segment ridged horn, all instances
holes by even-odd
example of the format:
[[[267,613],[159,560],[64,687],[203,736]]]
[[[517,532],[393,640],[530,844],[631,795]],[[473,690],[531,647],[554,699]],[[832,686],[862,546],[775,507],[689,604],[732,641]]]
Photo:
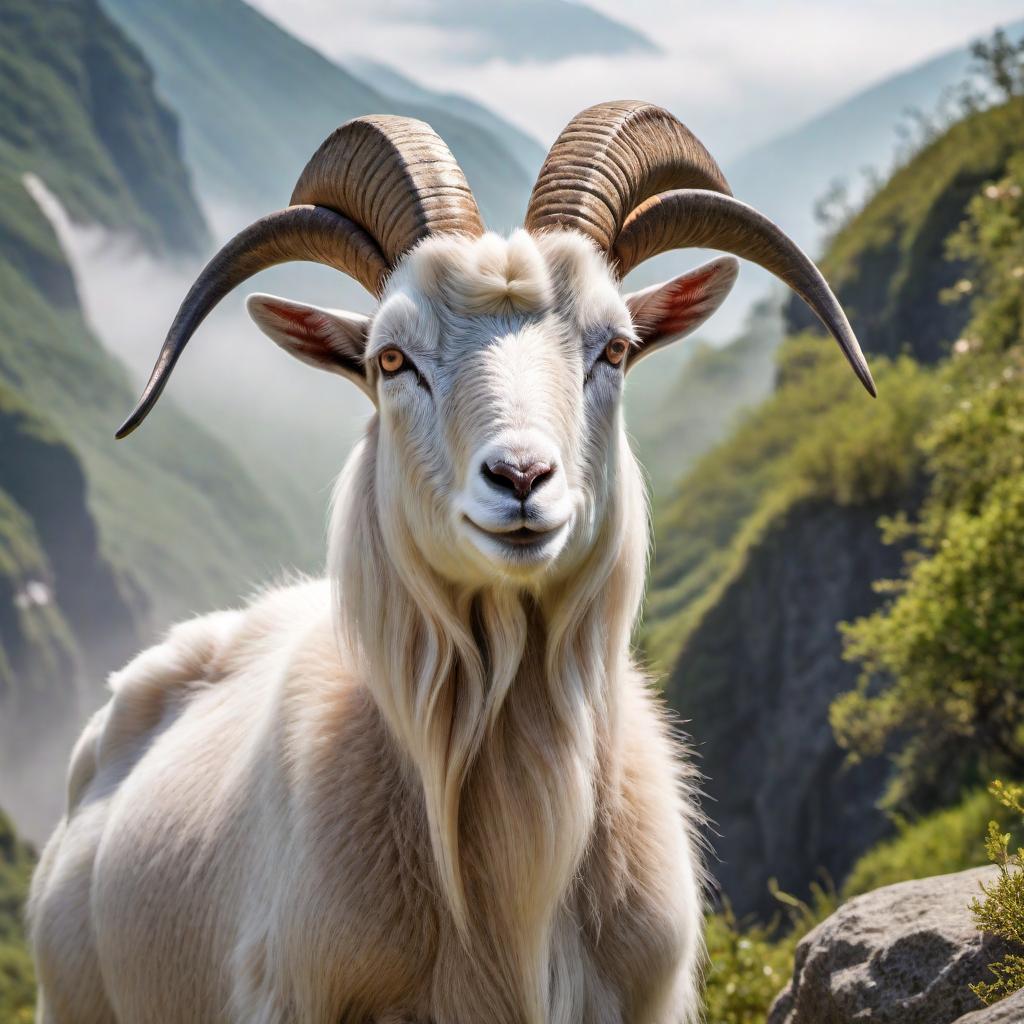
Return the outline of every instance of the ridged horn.
[[[642,262],[664,251],[692,247],[715,249],[730,253],[758,264],[783,281],[806,302],[837,341],[857,376],[870,394],[875,397],[876,391],[870,370],[856,337],[841,306],[814,262],[773,222],[753,208],[730,196],[706,190],[689,189],[672,191],[651,197],[629,215],[609,254],[618,265],[618,272],[622,277]]]
[[[200,274],[178,310],[139,403],[115,434],[121,439],[138,427],[156,404],[178,359],[198,326],[219,301],[241,282],[268,267],[291,261],[321,262],[355,278],[374,295],[379,297],[388,274],[406,252],[427,235],[444,232],[479,236],[484,229],[479,210],[464,176],[449,149],[429,125],[413,119],[384,115],[352,119],[330,135],[307,163],[294,190],[289,207],[261,219],[240,232],[215,255]]]
[[[609,252],[628,215],[647,198],[670,189],[699,188],[730,194],[728,183],[714,159],[698,139],[669,112],[653,104],[636,101],[614,101],[591,106],[573,118],[555,141],[543,164],[528,205],[524,226],[532,232],[552,228],[573,228],[589,236],[603,252]]]

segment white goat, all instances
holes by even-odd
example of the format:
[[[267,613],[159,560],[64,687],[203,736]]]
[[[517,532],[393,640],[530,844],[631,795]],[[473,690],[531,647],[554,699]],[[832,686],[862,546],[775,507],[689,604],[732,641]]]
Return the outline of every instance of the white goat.
[[[724,179],[700,144],[666,112],[640,103],[609,103],[582,113],[551,149],[522,230],[507,239],[484,233],[470,192],[450,153],[426,125],[397,118],[363,118],[339,128],[306,167],[290,207],[242,232],[212,260],[182,305],[140,407],[121,432],[133,429],[155,401],[176,358],[204,315],[232,286],[271,263],[307,257],[354,274],[382,299],[373,320],[257,294],[248,303],[257,324],[288,352],[352,379],[378,409],[335,490],[329,579],[270,590],[243,609],[186,622],[112,678],[112,699],[89,723],[72,757],[67,814],[43,852],[30,909],[44,1023],[192,1024],[211,1021],[382,1024],[676,1024],[697,1017],[703,907],[693,792],[653,692],[631,660],[629,642],[642,594],[648,538],[644,488],[620,421],[624,370],[655,347],[687,333],[718,307],[734,280],[737,261],[727,256],[665,284],[620,298],[617,278],[651,253],[683,244],[723,248],[758,259],[799,290],[828,323],[866,383],[871,379],[844,317],[814,267],[776,227],[728,196]]]

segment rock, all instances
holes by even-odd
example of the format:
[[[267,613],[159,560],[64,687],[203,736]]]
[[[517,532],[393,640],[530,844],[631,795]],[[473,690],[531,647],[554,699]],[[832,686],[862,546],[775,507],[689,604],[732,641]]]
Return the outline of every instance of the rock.
[[[1020,1024],[1024,1019],[1024,1003],[1000,1004],[985,1009],[967,986],[987,978],[986,967],[1009,951],[1004,941],[978,932],[968,907],[981,882],[995,879],[996,868],[986,867],[949,875],[897,884],[854,898],[806,936],[797,948],[793,979],[777,999],[769,1014],[768,1024],[986,1024]]]

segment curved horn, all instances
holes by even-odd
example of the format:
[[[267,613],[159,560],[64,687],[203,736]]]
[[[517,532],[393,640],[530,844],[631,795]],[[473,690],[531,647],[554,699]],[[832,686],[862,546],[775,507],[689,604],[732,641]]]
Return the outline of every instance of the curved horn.
[[[379,297],[388,274],[405,252],[430,233],[457,232],[478,236],[484,230],[478,207],[463,174],[447,146],[427,124],[412,119],[387,115],[352,119],[332,133],[306,165],[293,192],[290,207],[256,221],[229,241],[204,268],[179,308],[138,405],[115,434],[119,439],[134,431],[153,408],[183,350],[203,319],[229,291],[261,270],[289,261],[309,261],[327,264],[357,279],[369,291]]]
[[[751,207],[729,196],[707,190],[688,189],[667,192],[650,198],[630,214],[613,246],[610,257],[618,262],[618,273],[623,276],[646,259],[667,250],[690,247],[718,249],[755,262],[782,280],[808,304],[836,340],[865,388],[874,397],[876,392],[870,369],[842,308],[815,264],[776,224]]]
[[[530,198],[525,221],[526,229],[533,231],[549,228],[573,228],[591,237],[603,252],[609,251],[629,213],[649,197],[670,189],[697,188],[730,194],[729,186],[719,167],[700,141],[668,111],[654,105],[637,101],[618,101],[593,105],[573,118],[556,140],[546,158]]]

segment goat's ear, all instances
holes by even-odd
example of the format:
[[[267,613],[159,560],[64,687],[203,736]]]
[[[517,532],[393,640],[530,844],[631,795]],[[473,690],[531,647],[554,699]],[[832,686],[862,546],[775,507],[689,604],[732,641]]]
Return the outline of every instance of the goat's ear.
[[[367,382],[363,359],[371,319],[364,315],[303,304],[268,294],[255,293],[248,296],[246,305],[252,319],[276,344],[297,358],[313,366],[343,375],[353,381],[373,400],[374,396]]]
[[[639,345],[629,356],[627,366],[658,348],[681,338],[695,330],[717,310],[732,288],[738,273],[738,260],[730,256],[715,259],[690,272],[670,280],[627,295],[625,300],[639,338]]]

